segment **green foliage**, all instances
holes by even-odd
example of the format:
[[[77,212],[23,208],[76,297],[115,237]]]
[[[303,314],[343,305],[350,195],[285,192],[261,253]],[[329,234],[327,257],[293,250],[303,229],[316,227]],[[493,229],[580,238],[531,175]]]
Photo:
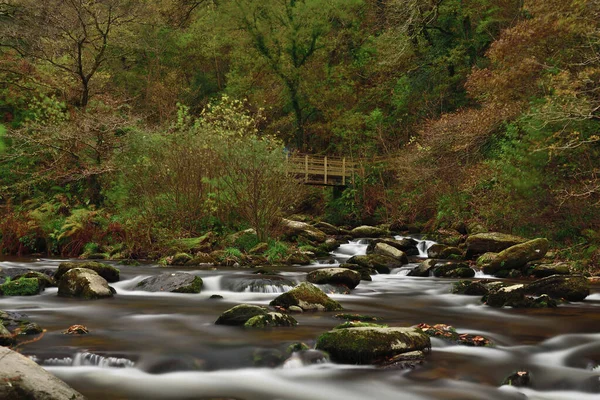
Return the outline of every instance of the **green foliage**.
[[[37,295],[40,291],[40,284],[38,278],[21,278],[17,280],[7,280],[4,284],[0,285],[0,292],[7,296],[26,296]]]
[[[289,248],[288,245],[281,241],[269,240],[268,244],[269,246],[267,250],[265,251],[264,255],[268,260],[270,262],[279,262],[284,260],[287,256],[289,252]]]
[[[258,244],[261,243],[257,235],[252,233],[246,233],[237,237],[234,243],[235,247],[247,253]]]

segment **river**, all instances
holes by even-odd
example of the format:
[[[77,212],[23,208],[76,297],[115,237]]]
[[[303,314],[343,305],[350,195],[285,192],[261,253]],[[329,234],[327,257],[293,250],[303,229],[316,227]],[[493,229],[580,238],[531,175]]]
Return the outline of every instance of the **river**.
[[[309,399],[313,400],[406,399],[600,399],[600,287],[592,287],[592,293],[584,302],[562,305],[555,309],[495,309],[481,304],[478,297],[449,294],[451,279],[409,277],[405,275],[410,264],[387,275],[375,275],[372,282],[363,281],[351,294],[331,294],[348,312],[377,316],[388,326],[411,326],[420,323],[453,325],[460,333],[481,334],[496,343],[494,347],[471,347],[452,345],[438,339],[432,339],[432,351],[422,366],[406,370],[392,370],[325,363],[303,366],[298,363],[273,366],[271,360],[280,357],[291,343],[303,342],[313,346],[318,335],[341,323],[334,313],[315,312],[294,315],[299,323],[298,327],[255,330],[213,324],[222,312],[240,303],[266,305],[289,285],[275,285],[261,289],[266,293],[244,291],[242,282],[252,278],[252,270],[168,268],[198,275],[205,281],[201,294],[151,293],[133,290],[136,282],[166,270],[158,265],[120,266],[121,281],[112,285],[117,291],[115,298],[91,301],[58,298],[56,288],[50,288],[35,297],[0,297],[0,310],[23,312],[48,331],[41,340],[21,346],[20,351],[34,359],[90,399]],[[307,273],[316,268],[335,265],[355,254],[365,254],[365,240],[348,243],[333,253],[331,258],[309,266],[283,268],[281,275],[291,282],[302,282]],[[531,388],[499,387],[504,378],[517,370],[530,370],[532,382]],[[19,260],[0,262],[0,267],[56,268],[61,260]],[[60,332],[74,324],[83,324],[91,330],[89,335],[65,335]],[[210,299],[218,293],[223,299]]]

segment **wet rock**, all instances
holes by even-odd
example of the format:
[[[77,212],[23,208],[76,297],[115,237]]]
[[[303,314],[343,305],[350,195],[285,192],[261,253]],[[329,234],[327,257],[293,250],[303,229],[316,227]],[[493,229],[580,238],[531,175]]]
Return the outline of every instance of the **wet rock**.
[[[569,301],[583,301],[590,293],[589,282],[584,276],[578,276],[553,275],[549,277],[543,278],[527,285],[524,290],[527,294],[538,295],[546,294],[551,297],[557,299],[565,299]]]
[[[383,363],[381,367],[384,369],[399,369],[397,370],[413,369],[422,364],[423,364],[426,354],[422,351],[414,351],[396,355],[391,358]]]
[[[371,273],[372,274],[377,274],[377,270],[370,268],[361,266],[356,264],[344,263],[339,265],[339,267],[355,271],[359,273],[360,274],[360,278],[361,280],[372,281]]]
[[[191,274],[180,272],[176,272],[174,273],[165,273],[147,278],[138,283],[135,288],[139,290],[150,292],[162,292],[185,293],[200,293],[203,283],[202,279],[199,277]]]
[[[293,288],[297,283],[280,276],[262,274],[260,275],[251,275],[247,276],[241,275],[234,275],[222,277],[222,284],[224,288],[236,292],[246,292],[269,293],[282,293]]]
[[[0,346],[11,346],[15,344],[16,340],[12,333],[1,323],[0,324]]]
[[[468,266],[467,264],[458,262],[448,262],[444,263],[437,263],[433,269],[433,273],[435,277],[456,278],[469,278],[475,276],[475,271]]]
[[[531,382],[531,374],[527,371],[516,371],[507,377],[502,383],[502,385],[506,385],[518,387],[526,387],[530,386]]]
[[[268,312],[270,313],[259,315],[253,316],[244,323],[244,327],[249,328],[256,328],[279,327],[287,327],[296,326],[298,323],[295,318],[289,315],[276,312]]]
[[[219,300],[225,298],[221,295],[214,294],[209,297],[209,299],[214,300]]]
[[[479,233],[470,235],[466,241],[466,257],[468,258],[489,252],[499,252],[515,245],[526,242],[526,239],[516,236],[494,232],[488,233]]]
[[[419,328],[426,334],[431,337],[436,337],[455,344],[477,347],[486,346],[491,346],[492,342],[483,336],[464,333],[462,334],[457,332],[455,328],[449,325],[443,324],[438,324],[431,326],[423,323],[416,326]]]
[[[349,364],[373,364],[383,361],[399,354],[415,351],[428,351],[431,346],[429,337],[418,328],[377,328],[362,327],[332,330],[319,336],[317,340],[316,349],[326,351],[334,362]]]
[[[525,294],[524,292],[525,284],[515,284],[515,285],[496,287],[490,289],[488,294],[482,299],[489,306],[499,308],[505,306],[520,307],[526,305]]]
[[[408,264],[408,259],[406,253],[396,248],[385,243],[377,243],[374,248],[374,254],[378,254],[386,256],[391,257],[403,263],[404,264]]]
[[[79,393],[51,374],[47,372],[41,367],[33,361],[16,352],[4,347],[0,347],[0,387],[0,398],[4,399],[53,400],[84,400],[85,398]]]
[[[283,368],[298,368],[311,365],[327,363],[329,362],[329,356],[325,353],[321,351],[307,348],[294,351],[288,359],[283,363]]]
[[[302,308],[301,308],[297,306],[291,306],[288,308],[288,312],[301,313],[303,312]]]
[[[483,268],[484,273],[493,274],[501,270],[506,270],[521,269],[529,262],[538,259],[543,258],[548,250],[548,240],[543,237],[512,246],[498,253],[496,257],[485,266]]]
[[[71,335],[79,335],[88,334],[89,332],[88,328],[82,325],[73,325],[61,333]]]
[[[60,277],[58,288],[58,296],[67,297],[75,297],[87,299],[96,299],[109,297],[113,297],[113,292],[109,286],[107,280],[94,271],[86,268],[71,268]]]
[[[308,282],[319,284],[341,284],[353,290],[360,282],[361,278],[361,273],[345,268],[322,268],[309,272],[306,278]]]
[[[283,231],[284,236],[288,239],[292,240],[300,238],[305,238],[312,242],[321,243],[326,242],[327,236],[324,232],[317,228],[307,223],[303,222],[295,221],[283,218],[281,221],[281,224]]]
[[[19,279],[13,280],[6,282],[0,286],[0,295],[11,296],[31,296],[39,294],[43,290],[43,286],[37,278],[21,278]]]
[[[430,259],[447,259],[451,258],[462,257],[462,252],[459,248],[446,245],[442,244],[434,244],[427,250],[427,254]]]
[[[336,301],[331,299],[321,290],[319,288],[308,282],[303,282],[290,291],[282,294],[269,303],[272,306],[278,306],[287,309],[291,306],[297,306],[301,308],[305,311],[311,310],[332,311],[342,310],[342,306]]]
[[[280,365],[284,360],[284,356],[279,350],[275,349],[256,349],[253,353],[253,362],[254,366],[259,367],[265,367],[274,368]]]
[[[253,317],[268,314],[268,310],[264,307],[253,305],[246,304],[242,304],[234,307],[226,311],[217,318],[215,324],[220,325],[228,325],[239,326],[244,325],[247,321]]]
[[[429,259],[422,262],[410,271],[409,270],[408,276],[427,277],[433,274],[433,268],[440,262],[437,260]]]
[[[364,225],[355,228],[350,231],[350,234],[355,238],[375,238],[389,235],[389,231],[377,227]]]
[[[35,335],[43,332],[43,330],[37,323],[33,323],[28,320],[26,315],[21,313],[0,311],[0,326],[7,329],[12,338],[8,338],[9,343],[10,342],[19,335]],[[3,339],[7,341],[7,338]],[[0,342],[2,342],[1,338]]]
[[[483,296],[488,293],[488,289],[482,282],[478,281],[470,281],[462,280],[453,284],[451,289],[451,293],[458,294],[478,296]]]
[[[335,236],[340,234],[340,229],[337,227],[328,223],[324,222],[318,222],[313,226],[318,229],[325,233],[325,234]]]
[[[408,256],[418,255],[419,253],[417,246],[419,242],[414,239],[410,238],[394,239],[388,239],[382,238],[380,239],[375,239],[370,242],[367,248],[367,254],[373,253],[375,248],[377,244],[382,243],[404,252]]]
[[[58,282],[64,274],[71,270],[75,268],[82,268],[94,271],[108,282],[112,283],[119,281],[120,271],[116,268],[106,264],[90,261],[92,262],[64,262],[60,264],[57,271],[54,276],[54,279]]]
[[[312,262],[310,258],[307,254],[297,251],[286,257],[285,262],[290,265],[308,265]]]
[[[561,263],[544,264],[532,265],[527,269],[527,273],[537,278],[542,278],[554,275],[569,275],[571,272],[570,267],[568,263],[560,262]]]
[[[344,329],[362,327],[386,328],[388,327],[388,325],[373,323],[374,322],[352,321],[347,321],[334,327],[333,329]]]
[[[374,269],[381,274],[389,274],[392,269],[400,267],[405,264],[401,261],[391,257],[379,254],[371,254],[365,255],[355,256],[351,257],[347,262],[351,264],[356,264],[363,267]]]

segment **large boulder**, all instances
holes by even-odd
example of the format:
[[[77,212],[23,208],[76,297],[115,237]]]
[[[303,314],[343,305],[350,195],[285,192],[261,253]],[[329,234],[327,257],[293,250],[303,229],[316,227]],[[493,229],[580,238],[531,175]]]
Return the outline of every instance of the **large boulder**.
[[[459,248],[450,246],[443,244],[436,243],[429,247],[427,251],[428,258],[439,259],[447,259],[451,258],[455,259],[462,256],[462,252]]]
[[[256,328],[279,327],[288,327],[297,325],[296,319],[289,315],[275,312],[270,312],[266,314],[258,315],[252,317],[245,322],[244,327],[249,328]]]
[[[178,272],[173,273],[165,273],[147,278],[138,283],[135,288],[139,290],[150,292],[162,292],[185,293],[200,293],[203,283],[202,279],[199,277],[188,273]]]
[[[94,271],[108,282],[112,283],[119,281],[119,277],[120,273],[119,269],[109,265],[98,262],[88,261],[90,262],[64,262],[60,263],[58,268],[53,278],[58,282],[61,278],[66,272],[75,268],[83,268]]]
[[[373,253],[391,257],[403,263],[404,264],[408,264],[408,259],[406,253],[388,244],[384,243],[377,243],[374,249]]]
[[[284,236],[289,239],[297,239],[298,237],[302,237],[307,239],[312,242],[322,243],[326,241],[327,236],[324,232],[317,228],[307,223],[303,222],[295,221],[283,218],[281,222],[282,227]]]
[[[34,278],[38,280],[40,285],[42,288],[51,287],[56,287],[56,281],[50,276],[44,273],[36,271],[29,271],[29,272],[19,275],[14,278],[16,280],[22,278]]]
[[[355,238],[373,238],[387,236],[389,235],[389,231],[377,227],[364,225],[355,228],[350,231],[350,234]]]
[[[395,258],[379,254],[370,254],[368,255],[364,255],[354,256],[349,259],[347,263],[359,265],[359,266],[376,270],[379,274],[389,274],[392,269],[401,267],[404,263],[400,260],[395,259]]]
[[[564,299],[570,301],[582,301],[590,294],[589,281],[584,276],[575,276],[553,275],[536,281],[527,285],[524,290],[527,294],[536,295],[541,295],[545,294],[553,298],[560,299]]]
[[[361,278],[361,273],[345,268],[322,268],[310,272],[307,276],[306,281],[317,284],[341,284],[353,290],[360,282]]]
[[[327,352],[333,361],[348,364],[370,364],[379,363],[399,354],[415,351],[428,351],[431,346],[430,338],[418,328],[391,328],[369,327],[358,327],[343,329],[334,329],[319,336],[315,348]]]
[[[433,268],[440,262],[437,260],[429,259],[422,262],[415,267],[410,271],[409,270],[408,276],[427,277],[433,274]]]
[[[268,314],[268,310],[264,307],[253,305],[245,304],[241,304],[227,310],[219,316],[215,323],[215,324],[220,325],[228,325],[239,326],[244,325],[247,321],[256,316],[263,316]]]
[[[28,358],[7,348],[0,347],[0,399],[29,400],[85,400],[83,396],[53,375],[47,372],[40,366]]]
[[[527,269],[527,273],[537,278],[542,278],[554,275],[568,275],[572,272],[569,264],[564,262],[559,262],[557,263],[546,263],[542,264],[530,265]]]
[[[317,222],[314,226],[326,234],[335,236],[340,234],[340,228],[337,227],[331,224],[324,222]]]
[[[466,255],[468,258],[489,252],[499,252],[517,244],[526,242],[526,239],[516,236],[494,232],[488,233],[481,233],[470,235],[466,241]]]
[[[466,264],[459,262],[446,262],[444,263],[437,263],[433,269],[433,274],[435,277],[454,278],[469,278],[475,276],[475,271]]]
[[[502,270],[522,269],[529,262],[534,260],[543,258],[548,250],[549,243],[547,239],[543,238],[537,238],[523,243],[512,246],[500,252],[491,262],[483,267],[483,272],[490,274],[494,274]]]
[[[74,268],[69,270],[61,276],[58,286],[58,296],[67,297],[75,297],[87,299],[96,299],[109,297],[113,297],[113,292],[109,286],[107,280],[102,277],[94,271],[86,268]]]
[[[287,309],[292,306],[298,306],[304,311],[314,310],[327,311],[335,311],[343,309],[341,305],[336,301],[329,298],[324,292],[314,285],[308,282],[303,282],[290,291],[282,294],[269,303],[272,306],[278,306]]]
[[[372,281],[372,279],[371,275],[373,274],[377,274],[376,270],[372,268],[360,266],[361,265],[346,263],[342,263],[344,264],[340,264],[340,268],[350,269],[359,273],[361,277],[361,280]]]
[[[454,283],[451,289],[451,293],[458,294],[477,296],[483,296],[488,294],[489,290],[487,286],[481,281],[474,281],[462,280]]]

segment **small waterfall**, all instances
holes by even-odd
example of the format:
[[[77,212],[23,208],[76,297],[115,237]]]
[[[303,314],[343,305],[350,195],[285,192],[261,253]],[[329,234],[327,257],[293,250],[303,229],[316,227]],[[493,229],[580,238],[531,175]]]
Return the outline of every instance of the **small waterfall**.
[[[76,353],[74,357],[52,358],[45,359],[41,364],[45,366],[70,366],[74,367],[81,366],[94,366],[104,368],[131,368],[135,366],[135,363],[129,359],[117,357],[105,357],[97,354],[86,352],[79,353]],[[36,357],[32,357],[33,360],[39,363],[41,361]]]
[[[429,240],[422,240],[415,238],[409,238],[417,241],[417,248],[419,252],[418,258],[428,258],[428,256],[427,252],[430,247],[435,244],[436,244],[436,242]],[[394,239],[396,240],[400,240],[405,239],[410,237],[400,236],[395,236]]]
[[[253,277],[241,276],[231,276],[221,280],[222,288],[233,292],[258,293],[272,293],[274,294],[287,292],[295,287],[295,282],[276,276],[265,277],[257,276]]]
[[[353,240],[348,243],[340,245],[336,250],[331,253],[334,257],[349,258],[353,256],[362,255],[366,255],[368,244],[368,240],[364,239],[359,239],[357,240]]]

